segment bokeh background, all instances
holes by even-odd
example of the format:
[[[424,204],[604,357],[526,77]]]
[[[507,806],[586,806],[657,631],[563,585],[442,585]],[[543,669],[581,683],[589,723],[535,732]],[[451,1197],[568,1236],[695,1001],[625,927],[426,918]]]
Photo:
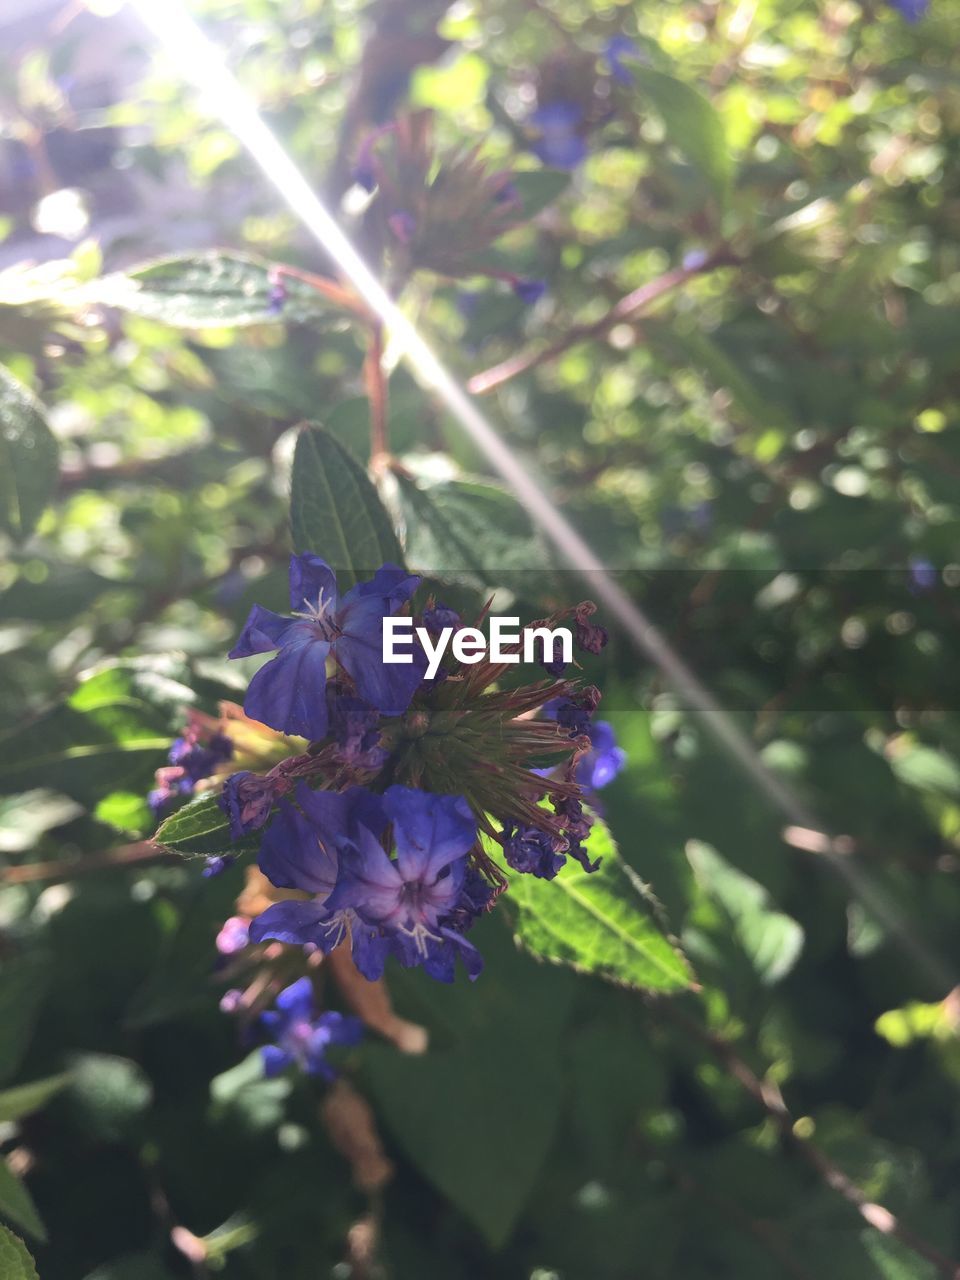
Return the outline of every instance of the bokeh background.
[[[289,544],[287,493],[296,424],[317,419],[363,462],[369,457],[362,342],[337,316],[271,313],[114,306],[116,276],[153,258],[223,248],[321,273],[331,268],[132,14],[102,0],[0,0],[0,363],[41,399],[60,452],[36,529],[22,529],[12,480],[21,464],[0,440],[0,698],[0,1085],[53,1081],[0,1106],[0,1215],[27,1237],[43,1280],[313,1280],[317,1277],[506,1277],[526,1280],[933,1279],[960,1246],[957,995],[960,842],[958,350],[960,346],[960,4],[838,0],[482,0],[199,0],[191,6],[306,175],[376,259],[382,246],[351,189],[362,139],[407,111],[430,109],[438,147],[478,146],[491,169],[522,172],[529,216],[491,250],[480,243],[442,275],[418,268],[397,281],[404,307],[465,382],[522,351],[543,354],[484,401],[503,436],[819,823],[792,825],[717,744],[661,673],[616,635],[598,678],[629,763],[602,798],[623,858],[654,891],[702,989],[664,1003],[529,958],[497,918],[480,925],[489,966],[478,984],[442,988],[418,972],[389,975],[396,1008],[431,1031],[431,1051],[414,1059],[374,1035],[350,1058],[349,1081],[369,1109],[339,1141],[321,1092],[295,1079],[266,1080],[219,1006],[213,941],[242,881],[132,854],[154,830],[144,797],[190,702],[206,711],[243,688],[223,657],[251,603],[282,601]],[[582,592],[454,424],[400,366],[391,374],[391,449],[443,506],[442,531],[413,528],[413,560],[471,591],[506,585],[533,606]],[[649,306],[610,319],[618,299],[677,270],[683,276]],[[365,1183],[357,1133],[373,1144],[385,1176]],[[488,268],[547,285],[531,303]],[[846,877],[824,855],[828,830],[840,833]],[[877,891],[903,914],[894,929],[870,907]],[[905,1228],[866,1213],[857,1198],[880,1202]],[[93,691],[79,677],[117,659]]]

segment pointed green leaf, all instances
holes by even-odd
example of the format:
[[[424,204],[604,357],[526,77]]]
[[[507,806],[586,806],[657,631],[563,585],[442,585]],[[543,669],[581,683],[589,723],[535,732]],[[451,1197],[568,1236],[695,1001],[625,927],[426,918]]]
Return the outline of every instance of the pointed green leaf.
[[[255,256],[224,250],[215,250],[191,255],[169,257],[142,265],[127,272],[108,276],[91,286],[91,294],[98,302],[176,327],[190,329],[245,326],[293,321],[306,322],[337,313],[334,305],[306,283],[291,277],[284,277],[284,301],[281,309],[271,306],[271,263]]]
[[[607,826],[597,818],[586,845],[590,857],[603,859],[598,870],[589,874],[572,858],[553,881],[515,872],[506,864],[499,844],[485,837],[483,846],[509,878],[509,891],[503,902],[514,911],[516,939],[536,956],[637,989],[665,993],[687,990],[692,984],[691,972],[683,955],[661,930],[655,919],[641,882],[623,863]]]
[[[38,1275],[32,1258],[22,1241],[4,1226],[0,1225],[0,1274],[7,1280],[38,1280]]]
[[[386,561],[402,564],[402,553],[389,517],[363,467],[334,437],[317,424],[306,424],[298,439],[294,457],[291,491],[291,523],[294,547],[299,552],[311,552],[322,557],[336,570],[341,590],[370,575]]]
[[[723,124],[713,105],[690,85],[658,70],[637,64],[632,69],[641,94],[641,100],[644,105],[652,103],[663,119],[668,139],[710,182],[721,197],[725,196],[732,178],[732,161]]]
[[[63,1089],[70,1080],[69,1074],[60,1074],[9,1089],[0,1092],[0,1123],[11,1121],[41,1109],[47,1101]]]
[[[0,365],[0,527],[17,540],[23,540],[33,531],[57,483],[59,448],[47,422],[43,406],[27,388]]]
[[[12,1172],[4,1159],[0,1156],[0,1217],[42,1242],[46,1239],[46,1233],[30,1193],[20,1180]],[[0,1272],[4,1280],[8,1280],[5,1272]]]
[[[231,839],[228,820],[219,803],[218,794],[204,794],[186,805],[166,819],[160,826],[155,837],[156,841],[172,852],[186,856],[211,856],[234,851],[235,847]]]

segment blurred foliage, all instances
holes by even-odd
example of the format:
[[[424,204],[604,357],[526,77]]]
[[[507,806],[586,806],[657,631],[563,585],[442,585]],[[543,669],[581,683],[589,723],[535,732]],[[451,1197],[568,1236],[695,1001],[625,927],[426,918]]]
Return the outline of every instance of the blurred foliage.
[[[474,450],[401,366],[392,372],[386,425],[399,468],[378,474],[384,508],[372,505],[364,333],[318,254],[224,129],[113,4],[40,4],[0,42],[0,695],[6,712],[0,773],[0,1219],[28,1237],[42,1280],[163,1280],[217,1273],[231,1280],[411,1276],[600,1280],[792,1276],[852,1280],[929,1280],[938,1265],[868,1223],[798,1150],[806,1141],[945,1255],[960,1251],[957,1012],[949,975],[960,965],[960,677],[950,636],[960,617],[960,162],[960,2],[935,0],[916,24],[881,0],[531,0],[527,3],[415,0],[203,0],[197,10],[308,179],[330,198],[425,334],[464,381],[525,351],[541,357],[486,401],[520,463],[534,473],[788,783],[849,840],[850,861],[904,910],[911,935],[944,961],[941,981],[918,968],[802,832],[788,830],[665,683],[618,635],[595,673],[630,764],[602,797],[617,844],[589,901],[566,896],[560,940],[539,919],[539,882],[524,883],[510,913],[535,956],[577,961],[578,975],[514,949],[502,917],[481,923],[488,967],[477,985],[440,988],[416,972],[389,975],[396,1011],[431,1032],[420,1058],[370,1036],[349,1062],[351,1084],[369,1101],[393,1174],[380,1196],[359,1185],[305,1081],[264,1080],[219,1009],[214,939],[242,884],[239,870],[202,884],[195,866],[135,859],[152,825],[143,797],[189,704],[209,711],[244,687],[223,657],[252,602],[282,605],[291,544],[366,564],[397,547],[457,593],[500,586],[542,611],[581,592]],[[409,109],[431,109],[438,146],[479,150],[487,172],[514,171],[523,217],[451,278],[411,268],[373,206],[365,214],[350,181],[365,136]],[[602,976],[645,982],[615,920],[589,963],[568,953],[579,915],[606,912],[607,877],[624,875],[683,945],[700,988],[665,1005]],[[565,175],[541,164],[533,110],[558,99],[576,102],[586,159]],[[783,1093],[795,1119],[791,1137],[747,1090],[735,1061]],[[34,1274],[19,1239],[0,1225],[3,1280]],[[678,271],[652,307],[608,315],[621,298]],[[99,41],[126,76],[111,93],[88,67]],[[625,34],[637,50],[612,77],[606,43]],[[295,451],[303,528],[288,527],[287,500]],[[511,275],[549,286],[532,307],[510,291]],[[675,948],[654,933],[673,978],[686,980]],[[194,852],[220,846],[197,824]]]

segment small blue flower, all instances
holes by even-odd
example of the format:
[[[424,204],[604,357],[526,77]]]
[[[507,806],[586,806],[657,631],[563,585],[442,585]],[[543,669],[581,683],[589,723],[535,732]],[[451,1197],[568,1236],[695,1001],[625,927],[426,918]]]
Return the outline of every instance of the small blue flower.
[[[229,760],[233,753],[233,744],[231,739],[222,734],[214,734],[206,745],[202,745],[194,734],[188,733],[183,737],[176,739],[172,745],[169,755],[170,763],[182,769],[184,775],[192,784],[212,775],[219,764]]]
[[[916,22],[926,15],[929,7],[929,0],[887,0],[888,4],[902,15],[908,22]]]
[[[275,1001],[275,1009],[262,1014],[259,1020],[260,1029],[273,1041],[261,1049],[265,1074],[272,1078],[293,1065],[309,1075],[318,1075],[328,1081],[335,1078],[336,1073],[326,1059],[328,1049],[335,1045],[353,1046],[363,1038],[363,1027],[359,1020],[333,1011],[316,1013],[313,988],[309,978],[303,977],[280,992]]]
[[[411,244],[416,233],[417,225],[415,216],[408,211],[401,210],[390,215],[387,220],[391,231],[397,240],[404,246]]]
[[[527,120],[536,131],[537,135],[531,144],[531,149],[545,164],[558,169],[571,171],[586,159],[588,152],[586,143],[581,131],[584,120],[583,111],[578,102],[559,100],[540,106]]]
[[[446,627],[459,628],[462,624],[461,617],[456,611],[440,602],[436,601],[429,604],[424,610],[422,616],[422,625],[433,635],[439,635]]]
[[[228,870],[233,866],[236,860],[235,856],[231,854],[207,857],[201,874],[205,878],[214,878],[222,874]]]
[[[612,725],[608,722],[602,721],[590,725],[586,730],[591,742],[591,750],[579,759],[576,769],[576,781],[587,791],[596,791],[608,785],[625,766],[627,758],[626,753],[617,743]]]
[[[589,705],[584,706],[567,697],[552,699],[543,705],[542,713],[545,717],[556,721],[560,727],[566,730],[572,739],[589,733],[592,710]]]
[[[612,78],[620,84],[628,86],[632,84],[634,79],[629,67],[624,65],[625,61],[639,61],[643,56],[635,42],[628,37],[621,34],[610,38],[604,47],[603,56],[609,67]]]
[[[412,664],[384,664],[382,657],[382,619],[395,613],[412,595],[421,580],[390,564],[379,568],[371,581],[357,585],[340,598],[334,572],[321,558],[307,553],[290,557],[290,618],[254,605],[237,643],[228,656],[238,658],[279,649],[278,655],[262,667],[251,680],[243,706],[248,716],[282,732],[317,740],[325,737],[330,723],[325,695],[327,658],[332,656],[353,680],[358,695],[385,715],[398,715],[405,711],[425,671],[425,662],[416,653]]]
[[[541,280],[516,278],[512,283],[513,292],[521,301],[528,305],[533,305],[541,299],[547,292],[547,283]]]

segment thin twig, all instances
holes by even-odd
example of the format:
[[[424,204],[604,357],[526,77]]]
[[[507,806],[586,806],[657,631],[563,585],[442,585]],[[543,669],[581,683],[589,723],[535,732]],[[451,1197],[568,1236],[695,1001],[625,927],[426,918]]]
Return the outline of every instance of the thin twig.
[[[710,1050],[724,1068],[763,1108],[776,1125],[785,1143],[806,1161],[828,1187],[839,1194],[873,1228],[895,1239],[934,1265],[946,1280],[960,1280],[960,1264],[906,1226],[888,1209],[872,1200],[818,1147],[796,1132],[794,1120],[775,1081],[760,1079],[730,1043],[678,1009],[675,1004],[651,999],[648,1003],[655,1013],[674,1023]]]
[[[377,471],[389,456],[388,415],[388,387],[383,365],[383,328],[378,321],[371,326],[368,350],[364,363],[363,375],[370,411],[371,470]]]
[[[110,870],[171,860],[175,860],[175,855],[170,854],[152,841],[143,841],[72,859],[57,859],[0,868],[0,884],[8,885],[42,881],[56,882],[69,880],[101,870]]]
[[[737,261],[731,251],[723,248],[696,265],[676,268],[639,287],[621,299],[597,321],[572,327],[560,338],[546,347],[522,352],[472,377],[466,385],[473,395],[483,395],[532,368],[554,360],[574,345],[602,336],[618,324],[631,322],[658,299],[691,279]]]

